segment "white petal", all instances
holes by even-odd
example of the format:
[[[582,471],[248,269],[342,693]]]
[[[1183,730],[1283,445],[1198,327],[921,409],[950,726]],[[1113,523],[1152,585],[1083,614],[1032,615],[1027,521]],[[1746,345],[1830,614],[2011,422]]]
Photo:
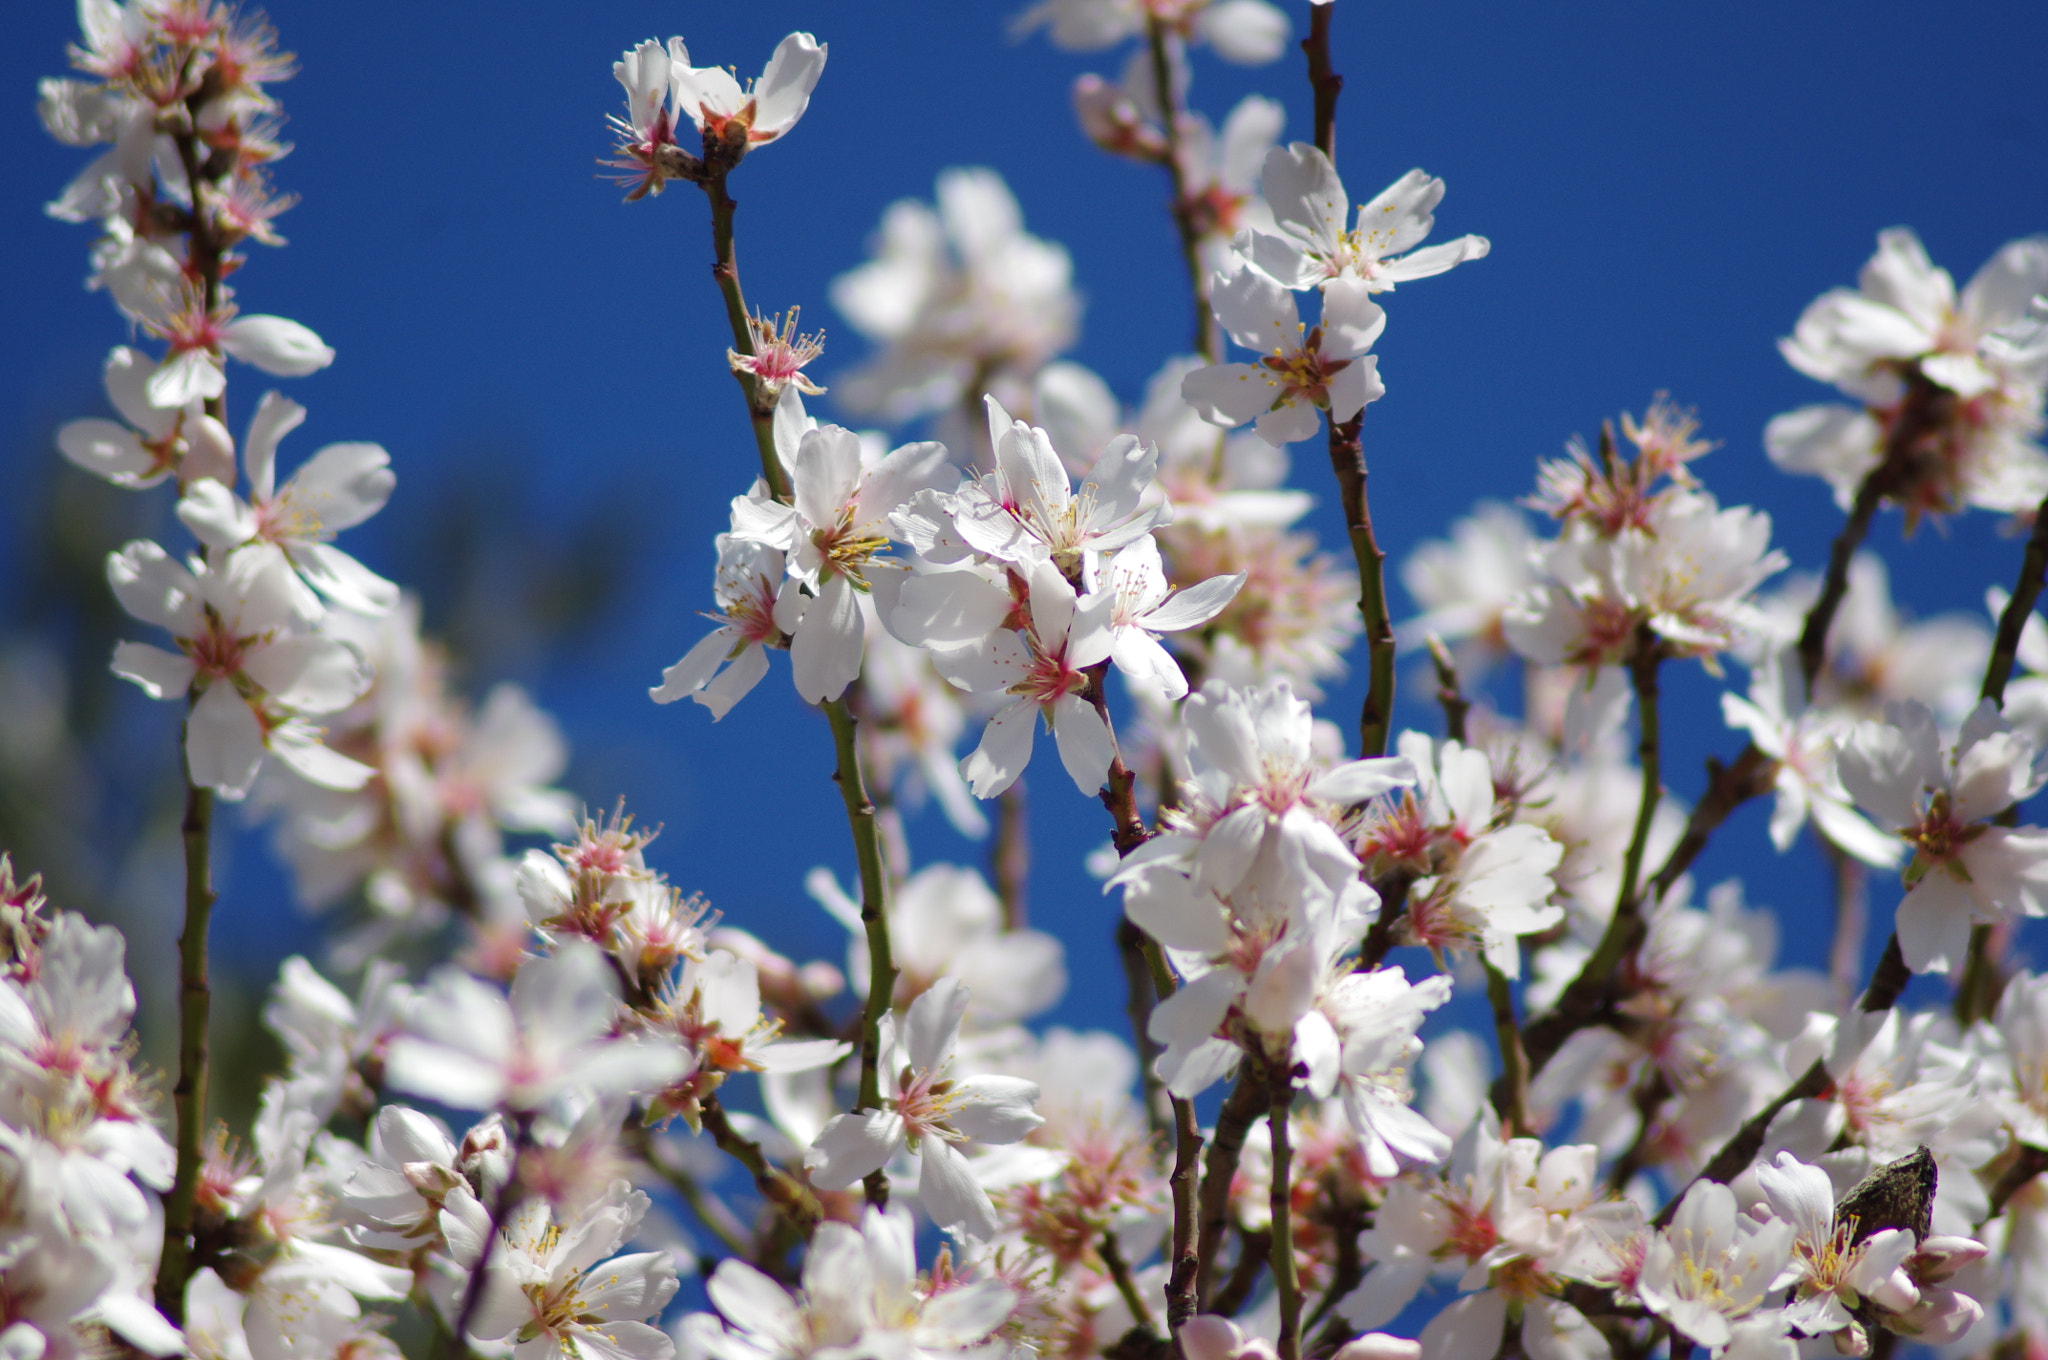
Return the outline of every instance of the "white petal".
[[[991,718],[975,751],[960,762],[960,769],[975,797],[983,799],[993,798],[1009,787],[1028,765],[1032,748],[1037,707],[1028,701],[1020,700],[1005,707]]]
[[[1063,765],[1084,795],[1093,796],[1106,780],[1109,769],[1117,754],[1116,744],[1102,717],[1093,706],[1073,694],[1058,697],[1053,706],[1052,723]]]
[[[228,354],[276,376],[306,376],[333,363],[335,353],[309,328],[283,317],[263,315],[243,315],[229,323],[221,332],[221,348]]]
[[[264,755],[263,732],[254,712],[226,680],[216,680],[194,705],[187,719],[185,744],[188,770],[195,785],[213,788],[223,800],[238,801],[245,797],[254,781]]]
[[[948,1143],[939,1138],[927,1138],[922,1142],[919,1192],[922,1206],[941,1227],[960,1230],[975,1238],[986,1240],[995,1236],[999,1225],[987,1193],[975,1179],[966,1159]]]
[[[838,698],[859,674],[864,650],[864,630],[857,593],[845,576],[835,575],[828,579],[796,629],[790,648],[793,678],[800,697],[814,704]]]

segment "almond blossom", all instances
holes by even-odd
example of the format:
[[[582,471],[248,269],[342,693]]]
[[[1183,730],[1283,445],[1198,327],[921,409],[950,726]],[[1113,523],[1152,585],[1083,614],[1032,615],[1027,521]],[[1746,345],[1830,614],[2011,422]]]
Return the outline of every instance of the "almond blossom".
[[[1778,1218],[1762,1223],[1737,1213],[1734,1194],[1725,1186],[1702,1180],[1688,1189],[1669,1227],[1651,1236],[1637,1290],[1649,1311],[1668,1319],[1675,1330],[1711,1349],[1725,1348],[1734,1337],[1733,1323],[1768,1306],[1773,1288],[1793,1249],[1793,1228]]]
[[[384,506],[396,482],[383,447],[368,443],[329,444],[313,456],[281,488],[276,485],[275,458],[278,441],[304,421],[306,409],[274,392],[265,393],[250,423],[244,454],[251,485],[249,502],[244,502],[219,480],[207,479],[190,484],[177,512],[194,535],[211,547],[228,551],[250,542],[274,543],[302,579],[335,603],[369,615],[387,612],[397,603],[399,587],[363,567],[356,559],[331,545],[335,532],[362,523]]]
[[[1171,596],[1155,539],[1147,535],[1124,548],[1111,561],[1105,589],[1116,596],[1110,617],[1112,658],[1120,671],[1134,681],[1153,685],[1169,700],[1187,695],[1187,681],[1180,667],[1160,644],[1158,634],[1201,627],[1222,612],[1245,584],[1245,573],[1211,578]]]
[[[870,1345],[909,1360],[940,1360],[959,1355],[985,1354],[1019,1301],[1020,1290],[1000,1278],[922,1280],[916,1270],[914,1219],[904,1207],[866,1208],[857,1226],[838,1222],[821,1223],[804,1262],[800,1291],[794,1293],[736,1257],[722,1261],[705,1288],[718,1314],[688,1314],[677,1328],[686,1349],[721,1360],[807,1360]]]
[[[733,505],[733,536],[784,551],[789,575],[812,592],[799,619],[787,605],[780,608],[790,639],[792,674],[799,695],[813,704],[838,698],[859,674],[864,647],[865,626],[859,598],[870,590],[869,571],[894,566],[878,556],[890,542],[890,517],[920,491],[949,491],[959,478],[944,444],[928,441],[905,445],[874,461],[864,455],[859,437],[840,426],[824,426],[803,432],[791,464],[792,504],[773,500],[763,483]],[[783,399],[802,418],[801,405],[786,389]]]
[[[806,603],[796,580],[786,577],[784,552],[767,544],[726,534],[717,536],[718,563],[712,588],[725,622],[692,647],[683,658],[663,672],[662,683],[648,692],[656,703],[669,703],[688,696],[711,710],[714,720],[720,719],[768,673],[768,648],[788,646],[784,626],[777,621],[778,611],[794,627]]]
[[[972,693],[999,691],[1017,696],[992,716],[975,751],[960,762],[960,769],[976,798],[993,798],[1013,784],[1029,762],[1035,725],[1042,718],[1056,738],[1062,763],[1077,787],[1090,796],[1103,784],[1116,753],[1115,740],[1102,715],[1090,701],[1092,682],[1087,669],[1109,658],[1114,639],[1107,622],[1116,597],[1105,592],[1080,598],[1049,559],[1030,569],[1029,628],[1022,638],[1008,630],[991,634],[983,647],[948,658],[944,667],[949,679]]]
[[[883,1166],[898,1149],[907,1146],[920,1157],[919,1194],[922,1206],[940,1226],[986,1240],[998,1227],[992,1204],[965,1156],[954,1146],[971,1140],[986,1144],[1014,1143],[1043,1122],[1033,1109],[1040,1093],[1036,1084],[1016,1078],[988,1075],[954,1078],[948,1075],[970,994],[956,979],[942,978],[911,1004],[901,1024],[894,1027],[894,1093],[884,1098],[884,1108],[838,1115],[823,1128],[805,1159],[813,1183],[822,1189],[843,1189]]]
[[[1958,292],[1948,272],[1933,265],[1914,232],[1897,227],[1879,234],[1877,252],[1860,273],[1858,290],[1834,289],[1810,305],[1780,349],[1791,366],[1860,400],[1863,409],[1835,405],[1811,406],[1779,416],[1765,430],[1766,447],[1780,468],[1823,476],[1844,508],[1898,439],[1911,444],[1888,492],[1914,518],[1923,513],[1950,513],[1969,505],[2000,511],[2030,511],[2048,490],[2048,455],[2038,443],[2048,391],[2048,346],[2014,344],[2003,337],[2026,318],[2031,299],[2048,290],[2048,236],[2010,241]]]
[[[788,34],[777,46],[760,78],[743,89],[727,67],[693,67],[680,37],[670,39],[668,50],[675,109],[694,123],[705,136],[707,146],[714,140],[749,149],[778,139],[793,128],[808,107],[809,98],[825,66],[828,48],[806,32]]]
[[[72,463],[121,486],[140,489],[156,484],[175,473],[184,486],[203,478],[232,480],[236,472],[232,440],[224,426],[192,402],[166,408],[151,402],[147,388],[157,369],[156,362],[130,347],[117,347],[110,354],[103,373],[108,397],[126,424],[98,418],[69,421],[58,432],[58,446]]]
[[[247,796],[268,749],[316,785],[345,789],[359,787],[372,775],[370,769],[319,744],[318,733],[300,715],[334,713],[354,701],[369,684],[361,658],[351,647],[324,637],[294,634],[293,626],[302,620],[289,572],[276,570],[276,547],[261,543],[231,554],[218,567],[194,558],[190,566],[178,563],[153,542],[138,540],[109,558],[108,573],[115,595],[133,616],[168,629],[179,642],[179,654],[134,641],[117,644],[112,669],[156,699],[177,699],[197,690],[187,723],[186,760],[193,781],[233,801]]]
[[[1986,820],[2039,791],[2045,777],[2031,740],[2015,732],[1987,699],[1965,721],[1956,745],[1945,753],[1931,713],[1922,705],[1911,703],[1890,707],[1886,723],[1860,723],[1842,747],[1839,766],[1844,785],[1864,809],[1898,832],[1915,852],[1905,871],[1908,891],[1897,912],[1897,932],[1904,959],[1915,972],[1949,968],[1963,960],[1971,925],[2048,914],[2048,834],[2037,828],[1994,826]]]
[[[681,1074],[688,1061],[676,1045],[611,1036],[618,982],[596,947],[569,940],[550,957],[529,959],[519,970],[509,997],[471,975],[447,968],[435,975],[408,1018],[407,1032],[392,1038],[386,1053],[386,1077],[394,1088],[427,1096],[455,1108],[536,1111],[571,1091],[604,1094],[652,1091]]]
[[[1293,294],[1261,271],[1244,265],[1216,279],[1211,292],[1216,317],[1238,346],[1266,355],[1254,364],[1228,362],[1192,371],[1181,385],[1184,397],[1205,419],[1227,428],[1254,421],[1261,438],[1276,446],[1312,437],[1320,424],[1319,412],[1327,412],[1333,424],[1348,421],[1385,393],[1371,348],[1386,324],[1383,310],[1370,299],[1371,288],[1360,279],[1334,279],[1323,291],[1323,312],[1313,330],[1301,322]]]
[[[1251,230],[1240,237],[1237,248],[1253,266],[1289,289],[1327,288],[1337,278],[1357,279],[1371,292],[1391,291],[1398,283],[1440,274],[1466,261],[1486,257],[1491,247],[1486,238],[1470,235],[1439,245],[1415,249],[1433,226],[1433,210],[1446,193],[1443,181],[1414,169],[1358,209],[1354,228],[1344,230],[1348,203],[1344,187],[1328,157],[1313,144],[1298,142],[1268,152],[1261,177],[1262,191],[1281,232],[1276,236]]]

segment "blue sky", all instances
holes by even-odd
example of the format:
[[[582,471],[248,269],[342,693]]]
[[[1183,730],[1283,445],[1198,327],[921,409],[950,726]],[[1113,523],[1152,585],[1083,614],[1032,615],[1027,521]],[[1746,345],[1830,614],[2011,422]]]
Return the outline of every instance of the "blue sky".
[[[828,326],[825,380],[863,352],[825,297],[893,199],[928,195],[942,166],[989,164],[1009,178],[1031,230],[1068,246],[1088,305],[1074,352],[1128,400],[1188,332],[1188,303],[1157,173],[1101,155],[1074,128],[1066,89],[1080,71],[1117,72],[1120,54],[1074,55],[1006,36],[1007,5],[912,3],[317,4],[280,0],[268,9],[304,73],[279,89],[297,148],[277,176],[304,201],[280,222],[290,248],[256,253],[237,283],[243,308],[301,319],[340,351],[331,370],[281,385],[312,412],[286,462],[339,438],[383,442],[400,477],[392,508],[347,545],[425,595],[430,620],[463,619],[479,649],[473,680],[520,679],[560,716],[577,756],[567,784],[597,808],[616,799],[667,829],[653,857],[678,882],[778,944],[839,956],[838,932],[800,890],[813,862],[852,876],[824,727],[777,672],[723,724],[693,706],[655,709],[644,690],[701,632],[716,533],[755,460],[731,379],[702,201],[688,187],[630,206],[595,173],[620,96],[609,65],[631,42],[682,32],[696,59],[755,73],[784,32],[806,28],[831,45],[831,59],[803,124],[737,172],[739,259],[751,301]],[[2038,3],[1364,6],[1336,0],[1340,170],[1358,200],[1418,164],[1449,182],[1438,235],[1487,234],[1492,257],[1398,292],[1378,352],[1388,392],[1364,428],[1379,533],[1396,560],[1484,496],[1524,494],[1536,459],[1666,389],[1724,446],[1699,469],[1723,502],[1762,505],[1797,565],[1817,568],[1839,519],[1823,487],[1773,473],[1759,443],[1769,416],[1825,395],[1784,365],[1772,345],[1816,294],[1852,280],[1881,228],[1908,224],[1961,280],[2005,240],[2048,229],[2048,13]],[[17,113],[5,126],[0,417],[17,479],[72,476],[46,441],[56,421],[98,412],[101,359],[125,333],[110,305],[80,292],[89,233],[40,214],[83,158],[43,137],[31,111],[36,77],[63,73],[69,5],[17,4],[0,69]],[[1034,771],[1037,921],[1067,937],[1078,983],[1061,1020],[1118,1026],[1121,987],[1107,949],[1114,911],[1078,868],[1107,827],[1050,763]],[[1986,584],[2011,581],[2019,549],[1981,512],[1901,544],[1895,515],[1877,529],[1901,595],[1920,611],[1978,608]],[[1738,872],[1801,933],[1827,910],[1817,860],[1772,857],[1755,807],[1732,823],[1702,866],[1707,881]],[[298,936],[282,884],[252,839],[225,870],[224,948],[261,969]],[[1283,101],[1291,137],[1308,136],[1306,84],[1294,53],[1250,72],[1197,53],[1193,99],[1216,119],[1252,90]],[[1703,755],[1738,748],[1712,708],[1715,685],[1689,668],[1671,681],[1674,791],[1696,792]],[[492,591],[538,592],[576,620],[542,647]],[[10,555],[0,632],[14,628],[39,589],[35,565]],[[1341,546],[1320,454],[1303,449],[1294,481],[1324,498],[1315,524]],[[912,828],[921,860],[977,855],[930,815]],[[537,556],[604,582],[595,597],[519,569]],[[176,715],[136,697],[132,729],[169,746]],[[231,369],[231,423],[239,431],[262,385]],[[1329,711],[1348,727],[1360,692],[1355,682],[1333,692]],[[1434,711],[1409,698],[1403,718],[1434,725]]]

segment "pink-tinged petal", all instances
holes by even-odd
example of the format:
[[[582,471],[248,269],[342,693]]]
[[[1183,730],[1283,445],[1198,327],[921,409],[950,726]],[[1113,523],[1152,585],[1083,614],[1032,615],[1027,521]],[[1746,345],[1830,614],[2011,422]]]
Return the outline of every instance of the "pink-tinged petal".
[[[194,662],[187,656],[145,644],[125,641],[116,644],[111,668],[113,673],[137,684],[153,699],[180,699],[187,691],[196,672]]]
[[[1977,915],[1977,903],[1968,886],[1955,879],[1944,866],[1935,866],[1905,895],[1896,912],[1896,929],[1903,958],[1911,972],[1944,971],[1960,964],[1967,951],[1971,927]]]
[[[790,648],[793,678],[799,696],[814,704],[838,698],[859,674],[864,650],[864,629],[857,593],[845,576],[835,575],[828,579],[796,630]]]
[[[282,762],[309,782],[319,787],[348,791],[362,788],[377,772],[369,766],[338,753],[320,743],[314,732],[294,723],[272,730],[268,744],[270,751]]]
[[[1342,276],[1330,281],[1324,286],[1321,325],[1323,336],[1321,351],[1328,358],[1347,359],[1366,354],[1386,325],[1385,311],[1371,299],[1369,286],[1362,280]]]
[[[160,408],[174,409],[218,396],[225,391],[225,376],[219,360],[211,351],[194,349],[172,355],[153,372],[146,388],[152,404]]]
[[[978,641],[995,631],[1009,614],[1013,602],[1007,589],[970,571],[943,571],[913,575],[903,583],[896,608],[884,619],[893,636],[912,647],[958,646]]]
[[[1110,766],[1117,756],[1116,744],[1101,715],[1088,703],[1073,694],[1061,695],[1053,704],[1052,723],[1062,763],[1084,796],[1092,796],[1105,784]]]
[[[805,1161],[814,1185],[825,1190],[843,1190],[884,1165],[896,1149],[904,1145],[905,1132],[901,1117],[885,1111],[863,1111],[840,1114],[827,1123],[806,1154]]]
[[[975,797],[983,799],[993,798],[1009,787],[1029,763],[1038,708],[1029,701],[1021,700],[1004,707],[991,718],[975,751],[960,762],[960,770]]]
[[[284,637],[250,650],[245,657],[242,671],[281,703],[301,713],[319,714],[338,712],[366,692],[371,679],[369,668],[360,654],[344,643],[320,636]]]
[[[1377,356],[1369,354],[1355,360],[1331,379],[1329,386],[1330,413],[1333,420],[1339,422],[1347,421],[1358,415],[1366,404],[1383,396],[1386,390],[1377,370]],[[1314,433],[1312,429],[1306,434],[1292,432],[1286,442],[1296,442]],[[1260,424],[1260,433],[1273,442],[1263,419]]]
[[[176,507],[177,516],[198,539],[209,547],[231,549],[247,542],[257,534],[258,524],[254,511],[217,480],[204,479],[190,485]]]
[[[226,353],[273,375],[292,377],[304,376],[323,369],[333,362],[336,354],[309,328],[283,317],[264,315],[239,316],[222,329],[220,345]]]
[[[263,732],[255,713],[227,681],[215,681],[194,705],[187,719],[185,744],[188,770],[195,785],[212,788],[225,801],[239,801],[246,796],[261,766],[264,753]]]
[[[1215,281],[1212,292],[1212,306],[1217,319],[1240,347],[1262,354],[1291,352],[1300,346],[1302,330],[1294,296],[1278,282],[1258,271],[1243,266]]]
[[[1222,612],[1236,597],[1246,580],[1246,574],[1240,573],[1209,578],[1169,598],[1165,603],[1143,615],[1139,621],[1146,630],[1153,632],[1180,631],[1205,624]]]
[[[118,485],[140,487],[153,484],[169,474],[171,466],[157,467],[154,455],[145,450],[135,432],[116,422],[95,418],[71,421],[60,428],[57,439],[60,450],[74,465]]]
[[[1303,402],[1284,405],[1257,418],[1255,428],[1261,439],[1276,448],[1313,438],[1321,427],[1321,417],[1317,407]]]
[[[1334,258],[1349,215],[1349,203],[1340,179],[1328,158],[1313,144],[1298,142],[1268,152],[1261,177],[1261,188],[1277,222],[1313,243],[1325,261]]]
[[[915,1000],[906,1014],[902,1036],[902,1044],[911,1067],[935,1073],[949,1061],[970,997],[969,991],[956,977],[946,976],[941,978]]]
[[[282,437],[299,427],[306,417],[306,408],[274,391],[264,393],[251,420],[245,445],[245,460],[251,483],[253,496],[260,501],[269,501],[275,493],[275,454]]]
[[[1498,1351],[1507,1317],[1507,1299],[1497,1290],[1490,1289],[1481,1293],[1469,1294],[1455,1300],[1427,1324],[1419,1338],[1422,1360],[1486,1360]]]
[[[757,109],[750,139],[757,144],[772,140],[787,132],[804,114],[811,94],[826,64],[828,48],[806,33],[793,33],[784,38],[775,50],[753,92]]]
[[[979,1185],[967,1160],[949,1143],[936,1137],[923,1139],[920,1148],[919,1196],[923,1207],[941,1227],[959,1230],[982,1241],[994,1237],[1000,1226],[986,1191]]]
[[[1265,370],[1249,364],[1228,363],[1207,366],[1191,372],[1182,381],[1181,392],[1184,400],[1206,421],[1226,428],[1238,426],[1256,418],[1270,407],[1276,390]]]

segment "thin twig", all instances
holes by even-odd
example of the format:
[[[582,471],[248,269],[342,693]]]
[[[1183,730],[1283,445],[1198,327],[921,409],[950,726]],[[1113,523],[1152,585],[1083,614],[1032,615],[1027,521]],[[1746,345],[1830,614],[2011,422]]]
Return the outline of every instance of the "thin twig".
[[[673,1189],[701,1223],[731,1255],[745,1257],[752,1246],[746,1228],[722,1199],[707,1190],[687,1171],[668,1160],[662,1153],[652,1133],[634,1117],[629,1117],[625,1131],[638,1157]]]
[[[701,1102],[701,1117],[704,1128],[711,1133],[716,1145],[746,1167],[763,1197],[807,1240],[822,1217],[822,1211],[813,1191],[768,1161],[759,1144],[747,1139],[734,1128],[715,1095],[706,1095]]]
[[[857,725],[844,696],[822,704],[832,728],[837,762],[833,778],[842,795],[855,848],[861,886],[861,917],[870,959],[869,991],[862,1017],[857,1112],[882,1109],[880,1082],[880,1032],[882,1019],[890,1012],[897,978],[887,916],[887,884],[874,808],[867,795],[856,740]],[[879,1207],[887,1204],[889,1187],[885,1171],[877,1170],[864,1180],[868,1201]]]
[[[175,1181],[164,1205],[164,1245],[156,1283],[157,1307],[173,1322],[182,1325],[185,1287],[191,1272],[191,1235],[195,1217],[208,1093],[210,994],[208,940],[211,911],[216,899],[210,877],[210,839],[214,798],[212,790],[194,783],[188,771],[186,804],[181,829],[185,860],[185,918],[179,941],[179,1073],[173,1092],[176,1127]],[[180,747],[190,741],[188,723]]]
[[[1249,1299],[1258,1279],[1270,1262],[1273,1234],[1239,1230],[1240,1250],[1230,1274],[1211,1301],[1208,1312],[1224,1317],[1234,1317]]]
[[[1826,643],[1833,619],[1847,591],[1849,567],[1883,501],[1898,494],[1916,475],[1916,451],[1923,435],[1944,421],[1953,398],[1916,371],[1908,380],[1908,388],[1892,424],[1879,463],[1868,472],[1859,488],[1844,526],[1832,542],[1821,593],[1806,618],[1797,646],[1807,698],[1811,698],[1819,675],[1826,662]]]
[[[1028,923],[1028,883],[1030,864],[1027,799],[1024,780],[1020,777],[1001,793],[997,800],[996,821],[990,855],[990,864],[997,899],[1001,905],[1004,928],[1012,931],[1024,929]]]
[[[1447,739],[1464,744],[1467,739],[1467,717],[1472,704],[1462,693],[1454,657],[1440,637],[1431,632],[1426,639],[1438,687],[1437,698],[1444,713]]]
[[[1122,1298],[1130,1309],[1135,1323],[1157,1334],[1157,1324],[1152,1310],[1137,1286],[1130,1267],[1123,1256],[1113,1229],[1104,1229],[1098,1245],[1098,1254]]]
[[[1136,924],[1125,917],[1117,924],[1116,941],[1127,984],[1127,1014],[1139,1063],[1143,1101],[1148,1123],[1162,1142],[1171,1135],[1172,1112],[1155,1065],[1161,1049],[1149,1033],[1149,1016],[1160,998],[1157,981],[1150,970],[1146,949],[1149,940]],[[1170,990],[1172,985],[1170,976],[1166,981]]]
[[[737,270],[732,218],[738,205],[727,190],[724,170],[706,176],[700,183],[710,202],[714,250],[713,276],[723,297],[735,352],[751,358],[756,352],[747,308]],[[792,493],[773,443],[773,403],[768,400],[755,376],[736,369],[734,375],[744,393],[765,483],[775,498],[786,502]]]
[[[1264,1076],[1257,1063],[1248,1059],[1240,1064],[1238,1079],[1219,1112],[1205,1160],[1200,1190],[1197,1292],[1205,1308],[1215,1291],[1214,1262],[1228,1229],[1229,1194],[1249,1128],[1268,1108]]]
[[[1300,1341],[1302,1298],[1292,1232],[1292,1182],[1291,1115],[1293,1091],[1289,1062],[1282,1061],[1268,1068],[1267,1081],[1270,1103],[1266,1112],[1271,1144],[1271,1172],[1269,1206],[1272,1238],[1268,1265],[1275,1284],[1279,1317],[1278,1360],[1300,1360]]]
[[[1648,1062],[1631,1095],[1631,1102],[1638,1118],[1638,1129],[1631,1142],[1610,1170],[1607,1181],[1609,1190],[1616,1195],[1624,1194],[1629,1183],[1648,1162],[1650,1150],[1659,1131],[1657,1111],[1673,1093],[1667,1070],[1653,1059]]]

